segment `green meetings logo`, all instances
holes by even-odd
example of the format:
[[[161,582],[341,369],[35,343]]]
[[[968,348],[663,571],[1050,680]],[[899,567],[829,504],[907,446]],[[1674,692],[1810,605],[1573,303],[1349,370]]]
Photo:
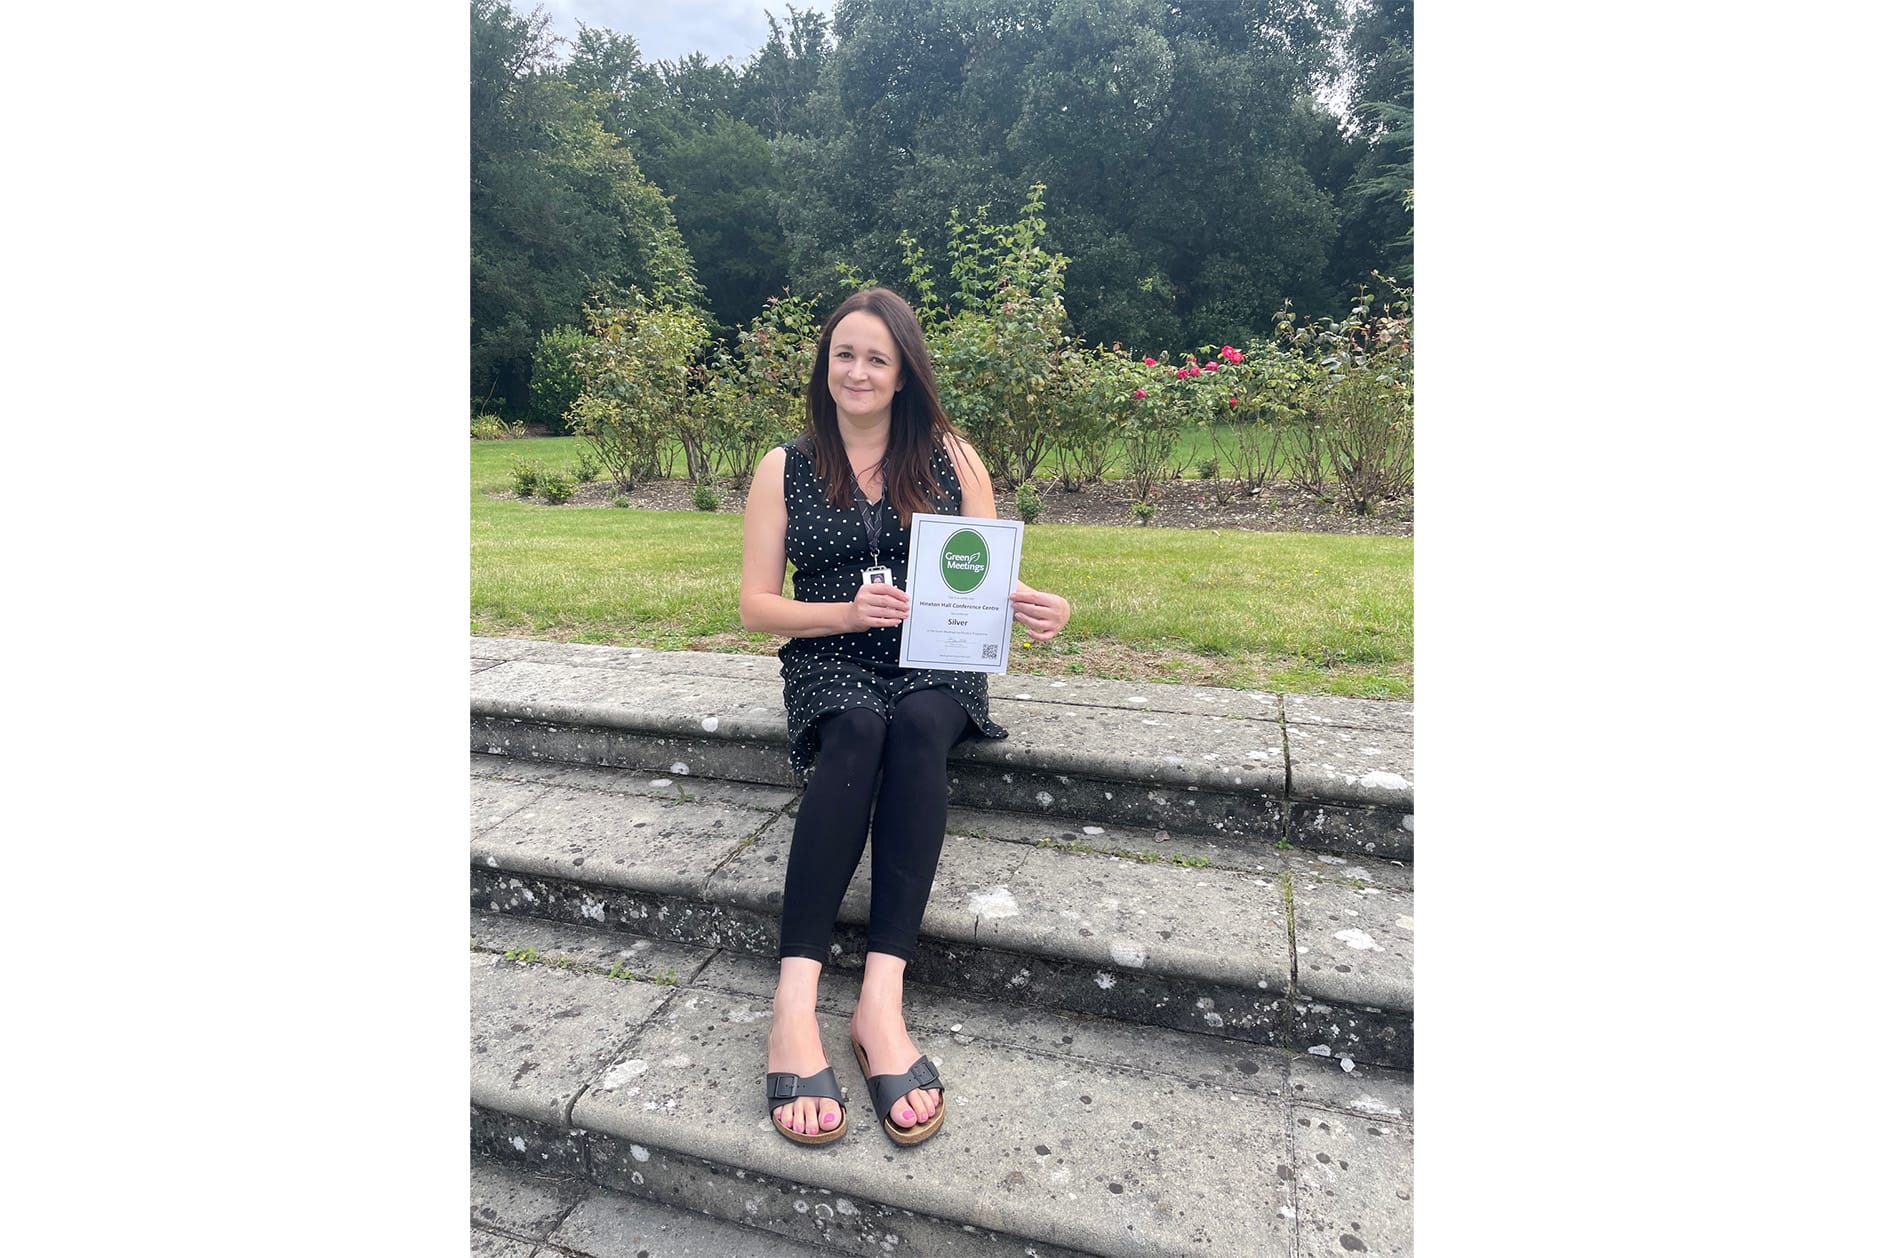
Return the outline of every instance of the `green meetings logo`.
[[[957,593],[967,593],[976,589],[986,578],[990,562],[989,546],[982,535],[973,529],[963,528],[953,533],[943,545],[940,556],[940,572],[947,586]]]

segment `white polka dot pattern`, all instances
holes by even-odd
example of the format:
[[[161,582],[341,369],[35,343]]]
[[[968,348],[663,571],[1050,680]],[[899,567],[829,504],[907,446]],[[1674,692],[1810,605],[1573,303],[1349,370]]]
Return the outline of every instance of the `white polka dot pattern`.
[[[845,634],[791,639],[779,650],[793,771],[805,775],[816,756],[818,720],[830,713],[854,707],[867,707],[889,720],[895,703],[910,693],[927,688],[943,689],[959,701],[970,717],[969,734],[1005,739],[1007,731],[989,718],[986,678],[982,673],[899,668],[902,627],[898,625]],[[861,570],[871,563],[863,522],[855,506],[831,507],[812,461],[794,442],[786,445],[785,486],[787,518],[786,555],[794,566],[793,598],[809,602],[848,602],[856,596]],[[898,588],[907,589],[909,532],[886,504],[879,560],[891,569]],[[934,513],[961,514],[961,485],[945,449],[938,443],[931,466],[940,487]]]

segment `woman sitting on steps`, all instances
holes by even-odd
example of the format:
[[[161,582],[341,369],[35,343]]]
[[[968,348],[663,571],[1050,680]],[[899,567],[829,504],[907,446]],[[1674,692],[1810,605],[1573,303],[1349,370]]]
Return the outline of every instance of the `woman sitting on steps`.
[[[784,885],[778,984],[768,1045],[767,1100],[776,1129],[803,1145],[828,1143],[849,1130],[839,1089],[820,1042],[815,1016],[816,991],[841,901],[871,838],[871,901],[862,991],[850,1024],[851,1043],[885,1132],[897,1144],[917,1144],[939,1131],[944,1117],[943,1083],[908,1035],[902,1012],[903,982],[941,852],[947,808],[946,757],[962,736],[1006,737],[989,716],[985,674],[897,666],[907,612],[909,518],[916,512],[994,518],[992,482],[976,453],[942,412],[920,324],[906,301],[878,287],[845,299],[824,323],[808,388],[806,433],[765,455],[754,475],[746,506],[740,612],[745,628],[789,637],[780,654],[793,769],[809,775],[798,811]],[[1067,600],[1018,583],[1010,595],[1014,615],[1035,642],[1053,638],[1068,622]],[[890,583],[865,582],[862,571],[880,565],[890,568]],[[795,565],[793,597],[782,594],[787,558]]]

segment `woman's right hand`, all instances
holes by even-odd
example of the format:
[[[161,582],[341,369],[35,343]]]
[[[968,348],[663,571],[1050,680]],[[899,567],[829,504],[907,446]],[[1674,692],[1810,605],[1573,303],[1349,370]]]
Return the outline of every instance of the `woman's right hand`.
[[[906,592],[888,583],[863,583],[850,605],[850,631],[855,632],[901,624],[909,615],[909,600]]]

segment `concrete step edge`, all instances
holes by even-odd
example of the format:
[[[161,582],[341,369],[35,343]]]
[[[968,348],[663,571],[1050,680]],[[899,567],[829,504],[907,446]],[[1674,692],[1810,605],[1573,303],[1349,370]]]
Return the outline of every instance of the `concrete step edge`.
[[[567,1254],[587,1258],[620,1258],[637,1253],[685,1254],[703,1258],[806,1258],[833,1251],[825,1244],[805,1244],[749,1225],[743,1220],[727,1220],[674,1203],[614,1191],[580,1175],[543,1175],[518,1162],[472,1153],[470,1175],[472,1258],[558,1258]]]
[[[1413,814],[1375,804],[1347,805],[1288,797],[1280,789],[1264,791],[1260,780],[1232,775],[1227,785],[1213,786],[1130,777],[1128,768],[1106,777],[1103,755],[1086,756],[1080,764],[1061,754],[1035,755],[1022,749],[990,750],[990,745],[964,744],[950,754],[951,803],[968,807],[1007,810],[1073,824],[1089,821],[1189,833],[1239,835],[1261,842],[1289,842],[1330,852],[1413,859]],[[508,705],[513,715],[497,715],[498,703],[470,720],[470,752],[552,764],[590,765],[669,774],[678,779],[702,778],[796,787],[781,738],[744,736],[722,727],[712,731],[605,724],[576,719],[572,704],[557,718],[515,715],[524,705]]]
[[[1079,773],[1121,781],[1227,790],[1240,784],[1285,800],[1413,811],[1411,704],[1320,696],[1285,696],[1165,683],[1117,683],[1077,678],[1078,688],[1054,696],[1047,688],[1068,684],[1041,677],[996,677],[990,685],[1007,716],[995,715],[1017,735],[1005,741],[967,743],[956,749],[958,759],[1039,771]],[[676,737],[705,735],[785,744],[775,662],[771,657],[643,651],[506,640],[473,640],[472,652],[487,651],[474,675],[471,707],[474,718],[557,721]],[[1134,731],[1143,738],[1080,736],[1061,747],[1049,736],[1028,747],[1029,712],[1095,715],[1109,712],[1120,734]],[[1199,718],[1212,736],[1194,744],[1181,738],[1169,748],[1183,755],[1133,750],[1159,739],[1138,724],[1156,725]],[[1229,743],[1216,735],[1218,721],[1226,731],[1245,726],[1264,745],[1232,762],[1211,763]],[[663,690],[671,707],[626,701],[627,691]],[[1290,730],[1302,745],[1283,758],[1282,740]],[[1064,722],[1056,716],[1034,731],[1050,733]]]

